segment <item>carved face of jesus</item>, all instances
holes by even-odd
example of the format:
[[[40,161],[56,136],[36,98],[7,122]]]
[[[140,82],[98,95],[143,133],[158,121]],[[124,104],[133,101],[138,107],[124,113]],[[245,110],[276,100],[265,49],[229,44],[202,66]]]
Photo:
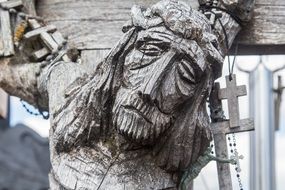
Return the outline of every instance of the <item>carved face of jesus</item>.
[[[134,46],[126,56],[123,71],[122,85],[118,91],[113,109],[113,122],[119,133],[136,142],[144,144],[152,144],[166,129],[172,125],[174,120],[179,114],[186,101],[193,101],[193,95],[201,79],[205,69],[204,55],[196,41],[184,39],[162,26],[160,27],[155,27],[145,30],[139,32]]]

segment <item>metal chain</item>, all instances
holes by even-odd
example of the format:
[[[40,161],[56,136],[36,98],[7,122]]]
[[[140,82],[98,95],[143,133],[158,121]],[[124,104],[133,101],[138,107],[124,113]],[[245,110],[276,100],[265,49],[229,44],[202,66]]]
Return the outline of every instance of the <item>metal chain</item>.
[[[34,112],[29,109],[26,104],[28,103],[24,102],[24,100],[20,99],[20,101],[24,109],[30,114],[36,116],[40,116],[40,115],[44,118],[42,119],[47,119],[45,120],[49,119],[49,114],[47,111],[46,114],[42,111],[40,110],[42,109],[38,109],[38,112]]]

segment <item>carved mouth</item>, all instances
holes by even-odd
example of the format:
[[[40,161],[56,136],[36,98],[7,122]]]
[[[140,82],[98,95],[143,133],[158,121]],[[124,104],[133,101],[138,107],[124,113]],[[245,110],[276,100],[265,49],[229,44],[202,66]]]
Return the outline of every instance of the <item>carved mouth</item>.
[[[132,112],[140,116],[149,123],[152,124],[156,123],[156,121],[152,119],[162,118],[160,119],[164,118],[163,120],[169,117],[170,116],[166,114],[160,111],[160,110],[155,104],[151,105],[141,99],[142,98],[137,97],[135,98],[130,98],[127,102],[126,104],[122,105],[122,107],[126,110],[130,112]],[[154,117],[155,116],[157,117]]]
[[[138,96],[128,95],[120,102],[116,103],[121,105],[116,107],[113,111],[115,116],[113,121],[119,133],[131,139],[136,142],[140,143],[149,144],[153,143],[154,139],[158,138],[169,126],[171,126],[172,119],[171,115],[165,114],[159,110],[157,106],[148,100],[144,100]]]

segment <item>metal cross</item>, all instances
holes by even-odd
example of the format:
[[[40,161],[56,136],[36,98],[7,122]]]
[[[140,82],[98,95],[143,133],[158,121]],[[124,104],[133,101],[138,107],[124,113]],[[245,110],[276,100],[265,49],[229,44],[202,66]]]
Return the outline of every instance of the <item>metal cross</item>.
[[[254,130],[254,124],[252,119],[245,119],[239,120],[239,125],[234,128],[230,127],[230,120],[225,120],[223,116],[222,105],[221,99],[219,99],[219,95],[221,91],[219,83],[215,83],[212,91],[210,97],[210,101],[211,117],[212,121],[211,126],[211,130],[213,135],[215,146],[216,157],[228,158],[227,142],[226,138],[226,134],[243,132],[248,131]],[[232,186],[230,169],[229,164],[217,162],[217,169],[218,173],[220,190],[232,190]],[[239,164],[239,160],[241,157],[236,154],[234,155],[237,165],[238,170],[240,170]],[[222,116],[219,118],[216,116]]]
[[[232,75],[232,79],[230,81],[230,76],[226,76],[226,88],[220,90],[218,96],[219,99],[227,99],[228,103],[229,119],[230,117],[229,123],[230,121],[230,127],[232,128],[240,126],[239,106],[238,102],[238,98],[239,96],[243,96],[247,94],[245,85],[240,86],[236,86],[236,76],[234,75]]]
[[[11,1],[4,0],[0,0],[1,7],[0,12],[1,25],[0,26],[0,56],[9,56],[14,54],[14,50],[13,35],[11,29],[11,23],[10,18],[9,9],[12,9],[17,8],[22,6],[22,1],[20,0],[9,0]]]

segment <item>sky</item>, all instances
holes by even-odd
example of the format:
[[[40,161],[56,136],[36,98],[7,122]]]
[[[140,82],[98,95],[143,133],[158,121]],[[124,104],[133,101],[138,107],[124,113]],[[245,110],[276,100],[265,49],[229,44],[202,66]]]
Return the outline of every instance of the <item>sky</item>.
[[[33,116],[26,112],[18,98],[12,97],[11,100],[11,125],[13,126],[19,123],[23,123],[35,130],[43,137],[48,137],[49,127],[49,121],[44,119],[40,116]],[[285,186],[285,169],[284,165],[285,159],[285,153],[284,149],[285,143],[285,117],[281,117],[285,112],[285,101],[283,101],[281,106],[280,125],[280,130],[276,132],[275,146],[276,158],[276,177],[277,190],[283,190]],[[241,178],[244,190],[248,190],[249,182],[249,132],[236,134],[237,146],[238,152],[245,157],[241,162]],[[210,162],[201,172],[194,182],[194,190],[218,190],[218,181],[215,162]],[[248,74],[238,70],[238,67],[249,71],[253,70],[260,60],[260,56],[237,56],[234,72],[237,76],[237,85],[247,85],[248,90]],[[262,60],[267,67],[272,70],[279,68],[285,64],[285,56],[262,56]],[[249,109],[248,96],[239,98],[240,110],[241,119],[249,117]],[[223,69],[224,75],[218,80],[221,84],[221,88],[225,88],[225,80],[224,76],[228,74],[228,67],[226,62]],[[232,174],[233,188],[235,190],[239,188],[233,167],[231,169]],[[283,70],[274,75],[275,80],[279,74],[285,78],[285,70]],[[227,117],[227,106],[224,100],[223,105]],[[285,100],[285,92],[283,95],[283,100]],[[32,109],[32,106],[27,105]],[[276,87],[276,80],[274,84]]]

